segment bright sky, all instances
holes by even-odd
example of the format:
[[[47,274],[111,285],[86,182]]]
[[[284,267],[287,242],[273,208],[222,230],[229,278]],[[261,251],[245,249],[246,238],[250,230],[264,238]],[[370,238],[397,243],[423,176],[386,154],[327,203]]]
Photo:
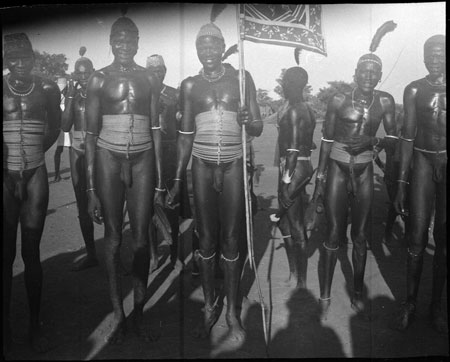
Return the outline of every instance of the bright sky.
[[[303,50],[300,61],[309,74],[309,81],[315,94],[321,87],[327,86],[327,81],[340,80],[351,82],[357,60],[362,55],[368,52],[372,37],[376,31],[385,21],[392,20],[399,26],[383,38],[376,53],[383,60],[383,77],[379,88],[391,93],[397,103],[402,103],[403,90],[408,83],[427,74],[423,61],[423,45],[426,39],[435,34],[445,34],[445,2],[427,3],[367,4],[338,4],[322,6],[322,17],[328,57]],[[165,83],[176,87],[187,76],[197,74],[201,67],[195,48],[195,37],[201,25],[209,22],[211,4],[148,3],[144,4],[129,4],[127,15],[135,22],[140,31],[139,51],[135,59],[138,64],[145,66],[147,56],[157,53],[163,55],[168,69]],[[63,53],[67,56],[70,73],[79,56],[78,51],[81,45],[87,46],[86,56],[91,58],[95,67],[99,69],[111,63],[113,59],[109,44],[109,35],[112,23],[120,16],[119,6],[98,5],[105,8],[95,11],[87,10],[81,14],[58,16],[39,22],[28,21],[27,25],[15,24],[4,27],[3,34],[22,31],[27,33],[35,49],[52,53]],[[253,43],[244,41],[245,68],[252,73],[257,88],[267,89],[272,97],[277,98],[273,90],[281,70],[296,65],[293,48]],[[216,24],[222,29],[227,47],[237,43],[236,4],[230,4],[218,18]],[[227,61],[238,68],[238,57],[235,53]]]

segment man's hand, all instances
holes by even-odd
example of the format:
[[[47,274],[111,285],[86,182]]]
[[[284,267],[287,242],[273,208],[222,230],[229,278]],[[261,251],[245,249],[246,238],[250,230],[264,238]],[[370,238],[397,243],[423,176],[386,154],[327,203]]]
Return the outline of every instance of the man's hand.
[[[359,136],[354,136],[347,139],[345,141],[346,146],[344,148],[346,151],[352,155],[356,155],[366,150],[368,150],[372,148],[372,146],[376,145],[378,141],[376,137],[374,137],[366,135],[357,135]]]
[[[323,179],[316,179],[315,187],[311,201],[312,202],[313,202],[317,201],[319,197],[321,197],[323,198],[325,194],[325,180]]]
[[[69,79],[69,81],[66,96],[67,98],[71,97],[72,99],[75,95],[76,91],[76,87],[75,87],[73,79]]]
[[[294,202],[296,200],[291,199],[289,193],[289,184],[282,183],[281,188],[278,195],[278,199],[279,203],[284,209],[288,209]]]
[[[395,211],[399,214],[403,216],[407,216],[408,212],[405,208],[405,203],[406,189],[405,191],[406,185],[403,183],[398,183],[398,186],[396,195],[393,204]]]
[[[247,106],[242,106],[239,108],[237,120],[238,124],[242,127],[244,125],[248,126],[249,125],[253,122],[253,117],[251,113],[248,110]]]
[[[102,209],[101,204],[95,192],[95,190],[90,190],[87,192],[88,196],[88,213],[94,222],[98,224],[102,224],[103,222]]]
[[[179,206],[180,200],[179,202],[180,192],[180,183],[182,183],[178,180],[175,180],[174,183],[173,187],[168,191],[165,204],[167,208],[172,209],[174,209]]]

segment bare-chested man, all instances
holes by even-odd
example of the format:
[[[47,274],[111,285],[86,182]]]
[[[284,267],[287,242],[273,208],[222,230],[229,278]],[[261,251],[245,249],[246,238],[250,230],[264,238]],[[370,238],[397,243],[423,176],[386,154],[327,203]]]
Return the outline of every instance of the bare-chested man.
[[[287,255],[290,273],[288,281],[296,287],[306,288],[307,256],[307,239],[301,190],[306,186],[303,182],[311,177],[313,170],[310,157],[313,133],[315,128],[315,117],[313,112],[303,99],[303,90],[308,81],[308,74],[302,67],[294,67],[287,70],[282,80],[283,93],[289,104],[289,108],[279,122],[279,135],[278,140],[280,160],[279,187],[279,202],[281,206],[288,210],[280,220],[279,224]]]
[[[88,197],[86,192],[85,147],[84,143],[86,127],[85,111],[86,103],[86,90],[89,77],[94,71],[93,65],[90,59],[83,56],[76,61],[73,76],[69,83],[66,95],[64,111],[62,117],[61,127],[64,132],[70,132],[73,125],[73,138],[70,153],[71,177],[77,203],[79,216],[78,216],[81,229],[86,248],[86,257],[80,260],[72,266],[71,271],[78,271],[98,265],[94,240],[94,227],[93,222],[88,213]]]
[[[406,205],[405,198],[409,169],[412,161],[409,197],[409,213],[411,232],[408,238],[407,261],[407,283],[406,299],[396,320],[394,327],[401,330],[406,329],[414,319],[419,285],[423,263],[423,254],[428,243],[428,229],[434,205],[435,210],[434,233],[435,248],[433,262],[432,296],[430,306],[430,317],[433,327],[439,332],[448,332],[447,321],[442,317],[441,301],[447,275],[446,250],[447,237],[446,226],[446,169],[447,165],[446,134],[446,48],[444,35],[434,35],[424,43],[424,62],[429,74],[425,77],[409,84],[404,90],[404,108],[405,112],[401,143],[400,169],[398,179],[398,189],[395,202],[397,212],[404,214]]]
[[[359,59],[354,77],[356,87],[349,93],[338,93],[331,98],[326,113],[315,188],[313,196],[314,200],[321,195],[325,197],[325,205],[328,224],[327,238],[324,243],[319,263],[322,270],[322,277],[320,281],[320,294],[319,303],[322,310],[321,319],[326,320],[331,301],[331,285],[339,247],[346,238],[348,208],[349,202],[351,207],[351,236],[353,243],[352,257],[354,284],[351,306],[357,313],[368,317],[363,296],[364,276],[367,252],[368,224],[373,197],[373,146],[385,147],[386,152],[393,152],[396,140],[395,105],[393,97],[386,92],[374,90],[382,75],[382,64],[380,58],[373,54],[366,54]],[[375,137],[382,119],[387,136],[382,139]],[[326,192],[323,188],[326,176]]]
[[[225,50],[224,38],[219,28],[211,23],[201,27],[196,40],[197,55],[204,68],[200,74],[183,80],[181,87],[181,107],[182,117],[178,140],[176,180],[167,200],[169,206],[174,205],[178,202],[181,186],[180,181],[185,171],[192,152],[192,173],[196,226],[199,233],[200,247],[196,255],[201,275],[201,279],[205,300],[204,319],[194,334],[199,337],[207,337],[218,318],[218,307],[214,289],[217,243],[221,247],[221,263],[224,273],[224,285],[227,302],[226,320],[230,330],[231,340],[244,341],[245,334],[236,311],[236,304],[241,268],[239,261],[239,244],[245,240],[243,235],[245,216],[243,168],[243,155],[241,139],[242,130],[241,126],[245,124],[248,135],[257,137],[261,134],[263,126],[256,101],[256,90],[250,74],[246,73],[246,103],[248,107],[239,108],[240,98],[238,72],[231,67],[225,67],[222,63],[222,56]]]
[[[162,150],[163,180],[164,186],[167,190],[171,188],[176,174],[176,144],[179,126],[177,118],[179,92],[178,90],[163,83],[167,70],[163,57],[157,53],[147,58],[147,67],[162,84],[159,107],[160,115]],[[190,211],[188,194],[187,189],[187,178],[182,179],[182,194],[180,206],[174,209],[165,208],[165,213],[170,223],[172,231],[171,236],[172,236],[171,255],[171,263],[174,267],[178,258],[179,217],[190,218]]]
[[[3,299],[3,326],[4,349],[9,350],[11,344],[10,307],[13,263],[16,255],[16,239],[18,223],[20,222],[22,239],[21,248],[25,269],[24,274],[30,312],[29,338],[33,348],[42,353],[48,349],[48,341],[41,330],[39,317],[43,274],[40,259],[40,243],[47,211],[49,196],[48,176],[45,161],[45,152],[55,143],[60,131],[60,92],[56,83],[31,74],[35,59],[30,41],[24,33],[5,35],[4,44],[4,62],[11,73],[3,77]]]
[[[126,17],[121,17],[111,26],[110,43],[114,60],[112,64],[94,73],[90,78],[87,89],[86,114],[87,127],[85,144],[86,148],[88,210],[95,223],[105,223],[105,260],[114,314],[113,325],[107,340],[113,344],[122,344],[126,330],[126,322],[123,307],[119,268],[124,202],[126,198],[132,234],[132,249],[133,253],[132,270],[134,293],[133,327],[136,334],[147,340],[155,338],[145,330],[143,324],[143,309],[145,304],[149,265],[149,223],[153,214],[153,201],[163,203],[163,185],[161,177],[160,146],[160,130],[158,112],[160,84],[157,79],[144,68],[135,63],[134,58],[138,49],[138,29],[132,20]]]

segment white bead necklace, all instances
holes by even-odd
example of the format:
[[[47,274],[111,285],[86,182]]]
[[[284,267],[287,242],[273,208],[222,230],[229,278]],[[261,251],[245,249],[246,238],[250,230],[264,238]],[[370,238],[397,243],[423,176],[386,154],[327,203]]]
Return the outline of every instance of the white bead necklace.
[[[30,86],[27,90],[22,92],[14,88],[10,83],[10,78],[8,75],[7,79],[7,83],[8,87],[12,94],[22,97],[30,95],[33,91],[35,87],[35,82],[33,81]]]

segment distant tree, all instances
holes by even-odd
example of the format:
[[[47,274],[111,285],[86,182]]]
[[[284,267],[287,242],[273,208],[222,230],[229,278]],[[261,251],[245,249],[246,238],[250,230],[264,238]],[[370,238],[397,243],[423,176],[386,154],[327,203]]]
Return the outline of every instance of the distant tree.
[[[257,91],[257,103],[261,106],[263,106],[270,105],[273,100],[268,94],[268,91],[260,88],[258,88]]]
[[[33,73],[35,74],[51,80],[56,81],[58,77],[67,76],[66,71],[68,70],[67,57],[63,54],[50,54],[44,51],[42,53],[37,50],[34,51],[35,57],[35,65],[33,69]]]

